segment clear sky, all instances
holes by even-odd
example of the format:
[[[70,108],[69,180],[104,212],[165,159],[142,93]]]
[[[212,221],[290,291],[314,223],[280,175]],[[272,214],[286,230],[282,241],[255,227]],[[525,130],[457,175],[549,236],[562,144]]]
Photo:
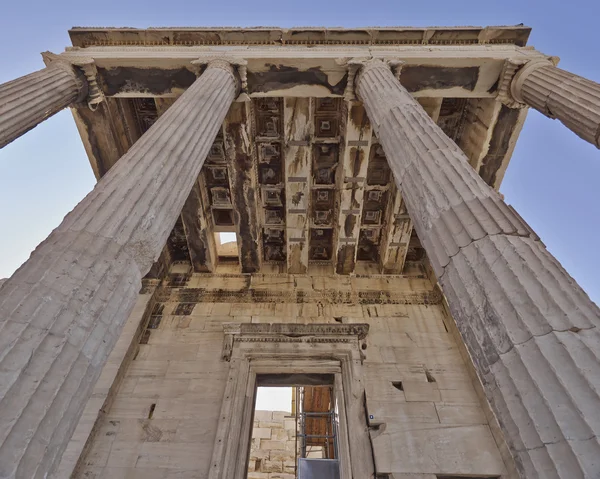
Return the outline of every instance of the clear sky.
[[[430,0],[426,1],[374,0],[358,2],[353,0],[251,1],[182,1],[131,0],[92,2],[68,0],[3,1],[0,23],[0,84],[43,67],[40,52],[48,50],[58,53],[70,44],[67,31],[72,26],[126,26],[137,27],[160,26],[398,26],[511,25],[523,23],[533,28],[529,43],[545,53],[561,57],[561,67],[600,83],[600,50],[597,37],[600,2],[596,0],[504,0],[500,2]],[[560,124],[531,110],[519,140],[501,189],[507,202],[513,205],[540,236],[546,245],[596,302],[600,302],[600,282],[596,277],[600,269],[599,241],[600,235],[600,151],[581,140]],[[92,188],[95,180],[69,111],[63,111],[0,151],[0,278],[10,276],[35,247]]]
[[[292,387],[259,387],[257,390],[257,395],[256,399],[255,410],[282,411],[291,412],[292,391]]]

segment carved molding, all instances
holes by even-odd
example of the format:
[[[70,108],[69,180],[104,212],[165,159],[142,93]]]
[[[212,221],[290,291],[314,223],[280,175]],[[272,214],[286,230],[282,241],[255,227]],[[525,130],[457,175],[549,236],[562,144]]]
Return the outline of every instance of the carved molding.
[[[525,60],[516,58],[513,59],[509,58],[505,62],[499,77],[498,92],[498,100],[509,108],[525,108],[527,105],[521,102],[515,100],[511,93],[511,84],[516,73],[526,62]]]
[[[84,74],[78,69],[73,67],[75,62],[71,61],[60,55],[57,55],[51,52],[47,51],[41,53],[42,59],[46,67],[59,67],[68,72],[74,77],[78,85],[79,95],[75,101],[77,103],[83,102],[88,95],[89,86]]]
[[[394,293],[389,291],[357,290],[341,291],[336,289],[318,290],[308,290],[296,289],[289,291],[283,291],[269,290],[261,288],[236,290],[212,290],[201,288],[183,288],[179,289],[165,288],[163,301],[174,301],[188,303],[214,302],[219,303],[227,302],[250,303],[280,303],[284,302],[301,303],[334,304],[338,303],[363,305],[376,304],[439,304],[442,298],[436,287],[426,291],[399,291]]]
[[[548,59],[536,59],[528,62],[518,70],[511,82],[510,87],[510,93],[514,100],[521,103],[524,103],[521,93],[522,86],[527,77],[532,73],[539,68],[549,66],[555,66],[554,62],[553,62]]]
[[[278,343],[350,343],[357,340],[361,341],[365,339],[369,330],[369,325],[365,323],[339,324],[304,324],[282,323],[261,323],[257,324],[247,323],[228,323],[223,325],[224,337],[222,359],[226,361],[230,361],[235,342]]]
[[[558,62],[558,58],[554,57],[529,59],[516,58],[508,58],[505,62],[499,77],[498,92],[498,100],[508,107],[520,109],[529,107],[523,100],[520,93],[522,84],[530,73],[541,67],[551,65],[555,66]]]
[[[354,58],[337,60],[341,64],[346,64],[348,71],[348,79],[346,88],[343,96],[348,101],[354,101],[358,100],[358,96],[356,94],[355,87],[358,83],[358,79],[361,74],[371,66],[377,64],[381,61],[388,65],[391,70],[398,81],[400,81],[400,76],[403,65],[407,62],[394,58],[357,57]]]
[[[335,401],[339,411],[339,436],[340,478],[344,479],[374,477],[374,467],[364,405],[365,394],[360,345],[357,336],[340,336],[347,341],[333,345],[327,344],[265,343],[251,347],[242,346],[236,337],[234,348],[233,335],[229,335],[232,353],[216,434],[208,479],[244,479],[247,474],[247,451],[249,447],[252,425],[253,398],[258,376],[274,374],[290,375],[297,374],[325,374],[334,376]],[[244,327],[270,328],[270,325],[244,323]],[[332,325],[305,325],[310,328]],[[229,328],[236,331],[236,325]]]
[[[248,95],[247,84],[247,60],[238,57],[221,55],[219,56],[211,56],[199,58],[191,62],[194,66],[199,67],[204,66],[214,68],[220,68],[232,74],[239,86],[239,96],[237,101],[246,99]],[[195,73],[199,74],[199,70]]]
[[[88,92],[87,103],[89,108],[93,111],[95,111],[99,104],[105,100],[104,95],[97,82],[97,70],[95,62],[91,57],[87,59],[79,59],[73,62],[73,65],[81,69],[86,78],[88,86]]]
[[[76,102],[82,102],[86,100],[89,108],[94,111],[101,102],[105,100],[104,95],[97,82],[97,70],[95,60],[91,58],[78,58],[70,60],[63,56],[54,54],[50,52],[43,52],[42,56],[44,63],[48,66],[52,65],[59,66],[72,73],[76,76],[81,85],[80,90],[81,93]]]

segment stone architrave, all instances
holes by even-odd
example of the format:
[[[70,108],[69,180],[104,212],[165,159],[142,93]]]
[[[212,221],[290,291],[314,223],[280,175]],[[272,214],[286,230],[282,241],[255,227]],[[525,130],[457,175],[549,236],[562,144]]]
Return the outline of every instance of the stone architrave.
[[[356,81],[358,97],[363,101],[371,122],[384,149],[397,184],[401,189],[416,230],[427,252],[456,322],[521,476],[525,478],[600,478],[600,355],[600,311],[521,219],[476,173],[459,147],[449,139],[405,89],[382,60],[372,60],[365,63]]]
[[[196,180],[215,137],[239,89],[237,76],[227,62],[214,61],[201,76],[99,182],[94,189],[37,248],[29,259],[0,289],[0,478],[44,478],[55,468],[71,436],[94,385],[135,303],[144,276],[158,257]]]
[[[83,74],[77,71],[68,62],[56,61],[45,68],[12,81],[0,85],[0,149],[56,113],[74,103],[83,100],[87,94],[87,83]]]
[[[600,148],[600,84],[556,67],[549,61],[541,60],[527,62],[517,73],[511,83],[511,95],[516,101],[530,106],[550,118],[559,120],[581,138]]]

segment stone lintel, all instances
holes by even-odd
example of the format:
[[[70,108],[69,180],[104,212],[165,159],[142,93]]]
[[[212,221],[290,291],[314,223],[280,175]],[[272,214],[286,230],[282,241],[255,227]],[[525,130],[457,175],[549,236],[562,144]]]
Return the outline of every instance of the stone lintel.
[[[291,274],[304,274],[308,273],[309,253],[309,221],[311,198],[311,186],[312,178],[311,174],[313,155],[311,141],[314,134],[313,110],[314,104],[307,98],[285,98],[283,103],[283,158],[285,174],[286,220],[285,224],[287,271]]]
[[[237,240],[241,269],[242,273],[255,273],[260,270],[261,258],[259,249],[260,237],[258,215],[258,192],[256,175],[254,165],[258,163],[256,147],[249,141],[252,136],[252,102],[236,102],[231,107],[224,126],[224,141],[225,155],[228,167],[230,183],[231,201],[234,211]]]
[[[335,49],[317,45],[313,47],[260,46],[230,47],[222,53],[228,57],[246,60],[248,94],[252,97],[271,96],[316,97],[343,96],[346,86],[348,60],[358,56],[372,56],[388,60],[401,59],[404,64],[401,82],[416,97],[495,97],[497,93],[495,85],[508,58],[544,58],[541,54],[529,49],[521,49],[513,45],[415,46],[340,47]],[[195,75],[190,61],[207,62],[220,53],[212,49],[208,52],[199,47],[155,46],[127,46],[111,47],[93,46],[83,49],[73,49],[61,54],[67,61],[75,62],[82,58],[93,58],[100,77],[104,95],[121,97],[156,96],[177,96],[194,81]],[[153,78],[152,84],[146,79],[150,74]]]
[[[355,101],[351,101],[346,104],[347,119],[345,119],[346,128],[341,160],[342,166],[342,182],[340,186],[340,205],[338,213],[337,225],[338,233],[337,238],[338,244],[334,250],[336,274],[349,274],[354,273],[356,264],[357,246],[359,240],[362,210],[365,191],[365,181],[356,181],[356,178],[366,178],[368,169],[372,136],[372,129],[363,105]]]

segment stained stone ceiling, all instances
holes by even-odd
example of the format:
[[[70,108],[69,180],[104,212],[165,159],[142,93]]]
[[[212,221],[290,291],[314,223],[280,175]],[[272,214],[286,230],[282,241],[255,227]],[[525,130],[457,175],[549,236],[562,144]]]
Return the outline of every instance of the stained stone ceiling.
[[[360,102],[345,100],[342,96],[346,80],[324,70],[313,76],[278,66],[259,72],[248,71],[249,89],[255,88],[251,100],[234,102],[161,256],[149,275],[160,276],[173,264],[188,265],[191,272],[255,272],[304,274],[316,270],[346,274],[394,274],[421,271],[424,254],[381,148]],[[511,110],[494,99],[501,68],[488,61],[475,68],[460,60],[455,68],[447,59],[444,66],[407,66],[403,83],[444,131],[464,150],[472,165],[490,185],[498,189],[526,114],[521,110]],[[107,98],[95,112],[78,107],[73,113],[96,174],[100,178],[129,147],[171,106],[189,81],[189,70],[122,67],[110,64],[99,67],[99,84]],[[129,40],[145,31],[113,31],[112,37],[104,30],[80,29],[70,32],[76,46],[103,45],[110,36],[115,45],[124,34]],[[219,256],[214,233],[236,232],[239,257]],[[494,33],[504,42],[524,44],[527,35],[517,28]],[[461,45],[461,35],[471,36],[472,32],[454,31],[454,38],[444,37]],[[191,35],[198,41],[207,41],[199,29]],[[303,94],[296,97],[288,92],[301,86]],[[221,41],[227,37],[228,30],[221,30]],[[396,32],[396,39],[409,32]]]

